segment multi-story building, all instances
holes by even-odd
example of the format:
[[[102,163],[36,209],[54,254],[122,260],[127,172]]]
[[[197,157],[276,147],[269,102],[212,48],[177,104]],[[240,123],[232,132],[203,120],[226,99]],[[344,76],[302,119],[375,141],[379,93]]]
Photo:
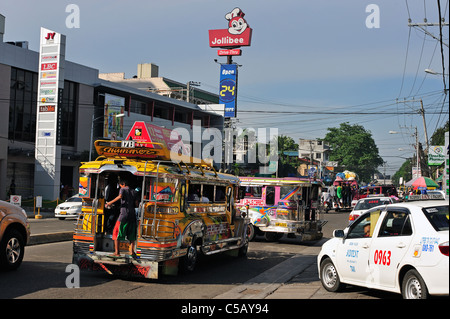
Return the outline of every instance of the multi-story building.
[[[108,125],[107,108],[107,99],[115,99],[123,102],[122,134],[117,137],[125,136],[135,121],[143,121],[169,129],[184,128],[191,134],[190,143],[194,142],[192,137],[197,130],[201,135],[211,127],[223,132],[223,116],[204,110],[195,104],[187,102],[173,94],[158,94],[150,90],[117,81],[109,81],[100,76],[97,69],[69,61],[65,61],[62,95],[58,104],[59,110],[58,121],[60,126],[58,147],[60,152],[52,182],[51,188],[59,190],[65,185],[76,194],[78,189],[78,169],[80,162],[88,160],[93,141],[97,138],[112,138],[105,135],[105,129]],[[39,52],[29,50],[25,42],[3,43],[4,17],[0,15],[0,108],[1,112],[0,123],[0,199],[7,199],[11,185],[15,184],[14,193],[25,198],[41,195],[44,199],[55,200],[60,194],[36,186],[35,175],[37,167],[35,159],[39,72]],[[196,88],[189,91],[195,102],[210,103],[217,103],[218,96]],[[196,141],[202,147],[210,141]],[[176,83],[176,81],[163,79],[163,83]],[[221,143],[221,139],[217,139],[216,143]]]

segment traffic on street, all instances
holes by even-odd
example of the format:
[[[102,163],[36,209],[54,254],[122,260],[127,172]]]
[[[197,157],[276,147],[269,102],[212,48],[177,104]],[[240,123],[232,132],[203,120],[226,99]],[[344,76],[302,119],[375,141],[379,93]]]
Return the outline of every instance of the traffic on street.
[[[356,308],[342,306],[341,301],[425,299],[441,302],[449,299],[449,152],[448,49],[449,6],[442,0],[417,2],[406,0],[400,5],[388,0],[355,5],[356,1],[309,2],[281,0],[266,6],[260,0],[234,1],[205,0],[189,1],[88,1],[63,4],[59,0],[31,1],[2,0],[0,11],[0,223],[0,298],[18,303],[31,300],[92,302],[91,307],[68,307],[59,315],[94,315],[91,310],[146,314],[177,318],[185,316],[266,316],[272,318],[282,315],[334,316],[338,313],[356,315]],[[117,300],[136,304],[99,305]],[[369,315],[373,304],[359,314]],[[329,308],[323,301],[336,303]]]
[[[81,271],[78,289],[69,289],[66,282],[72,273],[66,268],[72,264],[72,240],[57,241],[52,243],[38,244],[26,247],[23,264],[14,272],[0,272],[0,298],[30,298],[34,299],[73,298],[102,298],[111,299],[115,298],[208,299],[219,299],[250,298],[255,295],[262,295],[262,299],[315,299],[377,299],[381,298],[398,299],[397,294],[383,293],[357,287],[349,287],[340,295],[328,292],[321,286],[317,271],[316,259],[322,244],[332,237],[332,230],[346,227],[348,219],[348,212],[331,212],[324,217],[329,221],[324,230],[324,238],[316,243],[304,243],[296,239],[284,237],[276,242],[268,243],[263,236],[258,236],[250,243],[247,257],[242,259],[218,255],[207,261],[203,260],[199,263],[197,271],[189,274],[174,276],[164,276],[157,280],[130,280],[126,278],[113,277],[105,273]],[[67,231],[73,231],[75,220],[70,218],[63,221],[53,218],[34,219],[30,217],[29,221],[32,236],[50,232],[55,233]],[[291,268],[289,272],[281,266],[284,262]],[[217,276],[218,271],[222,276]],[[289,275],[284,277],[287,271]]]

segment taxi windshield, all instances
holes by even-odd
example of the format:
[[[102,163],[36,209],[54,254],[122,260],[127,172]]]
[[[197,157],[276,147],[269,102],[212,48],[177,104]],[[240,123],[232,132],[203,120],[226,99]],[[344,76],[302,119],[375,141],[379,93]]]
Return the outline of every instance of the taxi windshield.
[[[437,231],[442,231],[449,230],[449,206],[447,205],[445,206],[428,207],[422,209],[425,215],[431,224],[435,229]]]

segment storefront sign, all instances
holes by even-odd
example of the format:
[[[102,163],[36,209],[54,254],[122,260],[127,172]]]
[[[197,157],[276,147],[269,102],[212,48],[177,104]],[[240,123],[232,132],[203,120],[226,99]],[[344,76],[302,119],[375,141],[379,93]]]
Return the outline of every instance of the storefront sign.
[[[431,146],[429,147],[428,158],[428,165],[432,166],[435,165],[440,165],[444,163],[445,159],[445,146]]]
[[[59,117],[60,110],[59,105],[62,98],[62,92],[64,85],[65,43],[66,39],[64,35],[45,28],[41,28],[40,33],[40,46],[37,106],[36,131],[35,164],[34,189],[45,198],[54,199],[59,196],[60,167],[61,155],[60,139],[61,125]]]
[[[218,55],[221,56],[240,56],[242,53],[243,52],[239,49],[222,49],[218,50]]]
[[[240,8],[235,8],[230,12],[225,15],[225,19],[229,21],[228,25],[228,29],[209,30],[209,39],[210,47],[233,48],[244,46],[250,46],[251,42],[252,30],[244,18],[244,14]]]

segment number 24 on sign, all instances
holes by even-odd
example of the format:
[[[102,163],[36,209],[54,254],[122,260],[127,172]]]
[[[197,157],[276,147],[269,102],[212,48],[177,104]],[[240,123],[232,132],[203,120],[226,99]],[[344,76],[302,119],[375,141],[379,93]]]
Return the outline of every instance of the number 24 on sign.
[[[223,85],[221,86],[222,90],[221,89],[220,94],[221,96],[225,96],[226,93],[229,92],[234,96],[235,92],[235,86],[227,86]]]

